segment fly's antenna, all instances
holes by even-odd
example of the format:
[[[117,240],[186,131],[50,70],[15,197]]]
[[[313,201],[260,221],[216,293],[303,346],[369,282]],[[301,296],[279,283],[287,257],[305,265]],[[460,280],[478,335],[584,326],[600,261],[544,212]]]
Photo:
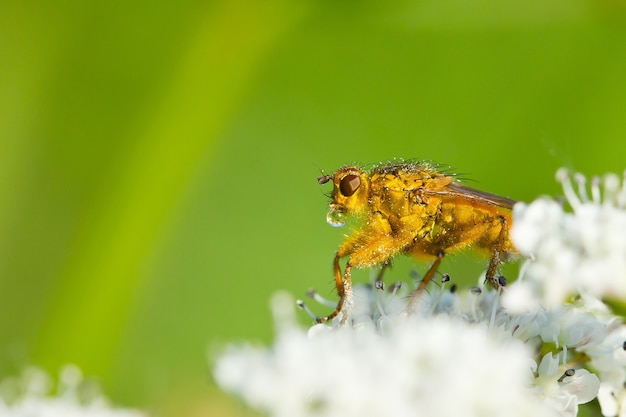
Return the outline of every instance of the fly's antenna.
[[[321,175],[317,177],[318,184],[322,185],[332,180],[333,176],[331,175],[326,174],[324,170],[318,167],[318,169]]]
[[[322,185],[328,182],[332,179],[332,176],[327,174],[323,174],[323,175],[317,177],[317,180],[320,185]]]
[[[325,174],[323,170],[320,169],[320,171],[321,175],[317,177],[317,180],[319,185],[323,185],[331,181],[333,177],[331,175]],[[331,197],[329,193],[322,192],[323,195],[329,198]]]

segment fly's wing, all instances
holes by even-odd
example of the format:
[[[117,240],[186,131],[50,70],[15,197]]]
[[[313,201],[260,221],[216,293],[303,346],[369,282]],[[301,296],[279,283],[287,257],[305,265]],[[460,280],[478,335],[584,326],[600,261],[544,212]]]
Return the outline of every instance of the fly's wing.
[[[423,189],[422,192],[425,195],[442,195],[462,198],[467,200],[511,210],[516,201],[511,199],[475,189],[465,186],[455,182],[452,182],[441,189]]]

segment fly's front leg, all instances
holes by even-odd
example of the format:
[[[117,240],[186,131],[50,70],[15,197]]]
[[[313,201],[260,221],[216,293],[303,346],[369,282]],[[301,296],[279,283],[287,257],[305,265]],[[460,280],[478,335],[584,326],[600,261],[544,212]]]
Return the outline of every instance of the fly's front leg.
[[[331,320],[336,317],[339,313],[344,312],[344,317],[342,323],[347,319],[347,312],[352,304],[352,291],[351,268],[357,268],[370,267],[388,262],[393,256],[401,251],[407,245],[401,237],[385,234],[385,235],[367,238],[363,235],[358,236],[344,243],[335,256],[334,263],[334,274],[339,300],[336,308],[330,315],[323,317],[317,317],[316,322],[321,323]],[[339,261],[343,258],[349,256],[344,272],[342,275]]]
[[[338,304],[333,312],[327,316],[319,317],[315,320],[319,323],[329,321],[336,317],[342,310],[346,301],[351,302],[352,297],[351,268],[350,262],[346,265],[345,274],[342,274],[339,261],[341,257],[339,252],[337,252],[334,259],[334,271],[335,283],[339,298]]]

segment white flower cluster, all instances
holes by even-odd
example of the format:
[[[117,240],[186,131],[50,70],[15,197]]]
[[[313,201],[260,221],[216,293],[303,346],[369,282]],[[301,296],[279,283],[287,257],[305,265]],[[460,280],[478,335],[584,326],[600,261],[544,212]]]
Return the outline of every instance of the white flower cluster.
[[[36,368],[25,369],[21,376],[16,378],[6,378],[0,382],[0,416],[5,417],[145,417],[145,414],[132,410],[111,408],[106,399],[99,391],[96,386],[85,382],[79,369],[74,366],[66,366],[61,372],[57,395],[50,395],[52,381],[46,373]]]
[[[273,303],[279,327],[275,344],[270,348],[249,345],[229,347],[216,362],[214,374],[219,385],[241,397],[247,404],[274,417],[369,416],[552,416],[577,416],[580,406],[598,398],[603,416],[626,416],[626,330],[622,318],[614,315],[598,296],[621,296],[620,283],[610,282],[624,279],[626,235],[617,231],[624,217],[624,189],[610,177],[605,181],[604,198],[600,198],[600,186],[594,182],[591,199],[587,198],[583,186],[575,194],[569,180],[563,177],[565,193],[575,212],[567,213],[557,204],[544,199],[515,210],[514,241],[522,253],[535,255],[525,269],[525,278],[505,288],[504,297],[497,291],[477,288],[465,291],[450,291],[444,283],[423,294],[411,316],[406,313],[409,288],[393,286],[391,291],[383,291],[370,286],[354,286],[354,307],[345,326],[315,324],[307,333],[296,325],[291,304],[282,297]],[[598,284],[589,279],[593,266],[604,263],[602,282]],[[561,251],[577,251],[575,267],[570,265],[571,254],[562,255]],[[599,234],[609,233],[610,246]]]
[[[557,172],[557,179],[562,183],[566,199],[574,212],[565,211],[563,205],[551,199],[541,198],[528,205],[519,202],[515,207],[512,239],[521,253],[534,259],[527,265],[525,278],[535,285],[533,292],[539,293],[549,306],[559,305],[570,296],[583,292],[598,297],[626,298],[626,186],[613,174],[606,175],[603,180],[594,177],[590,186],[591,197],[587,193],[585,177],[575,174],[575,181],[578,185],[578,193],[574,190],[570,175],[564,169]]]

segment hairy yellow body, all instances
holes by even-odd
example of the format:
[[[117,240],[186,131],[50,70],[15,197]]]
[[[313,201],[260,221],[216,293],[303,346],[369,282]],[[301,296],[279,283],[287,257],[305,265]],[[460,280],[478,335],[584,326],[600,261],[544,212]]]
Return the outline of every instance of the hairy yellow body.
[[[512,224],[511,210],[515,201],[467,187],[459,183],[455,176],[442,172],[423,162],[377,166],[368,172],[353,166],[343,167],[332,175],[317,178],[321,184],[332,180],[334,186],[329,207],[328,222],[335,226],[343,225],[346,217],[354,215],[362,217],[362,226],[345,239],[335,256],[334,263],[335,281],[340,299],[335,311],[328,316],[317,318],[321,322],[334,318],[342,309],[351,292],[351,268],[369,267],[388,263],[393,256],[402,253],[421,259],[434,259],[434,263],[425,276],[417,292],[421,291],[434,275],[444,255],[469,247],[477,248],[491,258],[485,279],[497,289],[499,285],[496,276],[497,269],[503,257],[516,251],[510,239],[509,231]],[[339,262],[343,257],[349,257],[343,275]]]

